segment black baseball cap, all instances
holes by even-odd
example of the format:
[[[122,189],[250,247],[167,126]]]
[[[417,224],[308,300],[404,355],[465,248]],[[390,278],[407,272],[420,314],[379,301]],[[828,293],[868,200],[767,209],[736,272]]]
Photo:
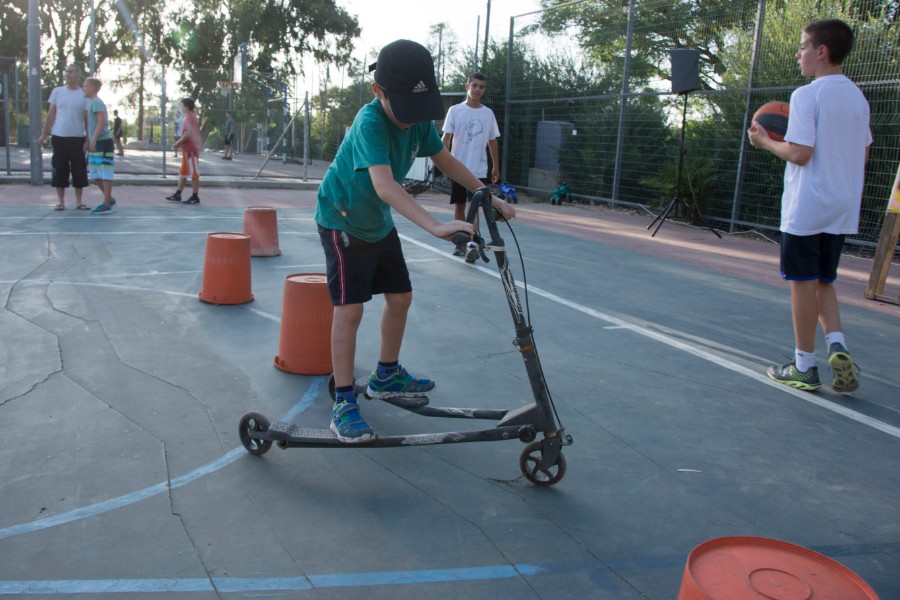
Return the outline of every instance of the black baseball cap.
[[[375,82],[385,91],[395,117],[402,123],[413,123],[436,120],[443,117],[444,109],[435,76],[433,60],[428,50],[420,44],[409,40],[397,40],[383,47],[378,55],[377,62],[369,66],[369,72],[374,71]]]

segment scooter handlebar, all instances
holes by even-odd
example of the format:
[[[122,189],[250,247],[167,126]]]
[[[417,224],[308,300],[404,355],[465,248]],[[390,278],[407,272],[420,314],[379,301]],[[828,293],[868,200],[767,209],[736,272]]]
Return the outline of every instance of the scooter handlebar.
[[[451,242],[455,245],[460,246],[464,246],[471,238],[469,234],[465,232],[460,231],[453,234],[451,238]]]

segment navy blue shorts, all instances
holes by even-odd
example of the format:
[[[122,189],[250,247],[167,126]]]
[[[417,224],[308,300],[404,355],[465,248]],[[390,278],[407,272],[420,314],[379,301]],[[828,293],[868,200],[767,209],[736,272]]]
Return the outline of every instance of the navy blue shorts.
[[[781,272],[784,279],[796,281],[819,280],[826,283],[834,282],[837,277],[837,271],[845,236],[824,233],[808,236],[797,236],[782,232],[781,257]]]
[[[326,229],[319,224],[318,229],[325,254],[329,292],[334,306],[365,303],[375,294],[390,293],[407,293],[412,291],[409,275],[396,227],[385,238],[373,243],[366,242],[339,230]]]

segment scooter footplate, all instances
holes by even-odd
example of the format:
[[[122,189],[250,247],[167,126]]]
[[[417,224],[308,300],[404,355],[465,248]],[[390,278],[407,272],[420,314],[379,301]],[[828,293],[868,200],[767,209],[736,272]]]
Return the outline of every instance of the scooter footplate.
[[[271,425],[268,431],[269,436],[276,441],[303,441],[340,443],[332,431],[325,429],[317,429],[301,427],[296,424],[280,421]]]

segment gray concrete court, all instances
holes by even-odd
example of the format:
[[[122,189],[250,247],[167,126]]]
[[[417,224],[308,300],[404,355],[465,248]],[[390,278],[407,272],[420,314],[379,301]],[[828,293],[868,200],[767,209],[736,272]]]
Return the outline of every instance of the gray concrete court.
[[[202,190],[200,207],[166,206],[167,187],[117,188],[118,210],[107,218],[49,208],[55,198],[49,187],[1,186],[0,191],[0,417],[5,425],[0,450],[0,597],[181,598],[591,598],[668,600],[677,597],[687,554],[705,539],[733,535],[772,537],[815,549],[853,569],[885,600],[900,599],[900,382],[897,360],[900,308],[854,300],[843,307],[853,357],[862,365],[862,388],[854,395],[806,394],[767,382],[765,366],[790,360],[790,301],[771,264],[777,247],[667,223],[655,240],[645,231],[650,218],[525,204],[515,229],[525,257],[531,315],[545,373],[573,445],[564,449],[569,472],[553,489],[534,488],[519,473],[520,442],[394,449],[273,449],[263,458],[248,456],[238,441],[237,422],[247,410],[325,428],[331,411],[324,378],[287,374],[275,369],[284,276],[324,270],[309,191]],[[473,267],[448,256],[448,245],[398,218],[416,292],[403,351],[406,367],[437,379],[434,405],[512,408],[531,399],[495,266]],[[213,306],[198,301],[207,232],[240,231],[243,205],[278,206],[281,257],[252,259],[254,302],[240,306]],[[374,400],[362,406],[369,421],[382,434],[438,431],[471,425],[423,418]],[[358,370],[375,365],[380,302],[368,307],[359,338]],[[867,262],[849,258],[844,295],[855,295]],[[424,198],[422,202],[448,219],[446,198]]]
[[[200,168],[205,177],[254,178],[258,173],[261,178],[277,178],[302,179],[305,175],[308,179],[321,180],[330,162],[311,159],[306,167],[301,163],[293,161],[283,161],[281,155],[275,155],[268,160],[263,156],[255,154],[235,154],[232,161],[222,161],[222,151],[204,150],[200,156]],[[162,151],[127,148],[124,156],[115,156],[115,169],[118,176],[124,175],[132,178],[144,176],[158,178],[163,174],[164,164],[167,177],[177,179],[182,154],[175,155],[170,148],[166,149],[164,161]],[[0,177],[25,182],[30,181],[30,150],[26,147],[10,147],[7,161],[7,148],[0,146]],[[50,182],[52,150],[46,146],[42,153],[44,180]]]

